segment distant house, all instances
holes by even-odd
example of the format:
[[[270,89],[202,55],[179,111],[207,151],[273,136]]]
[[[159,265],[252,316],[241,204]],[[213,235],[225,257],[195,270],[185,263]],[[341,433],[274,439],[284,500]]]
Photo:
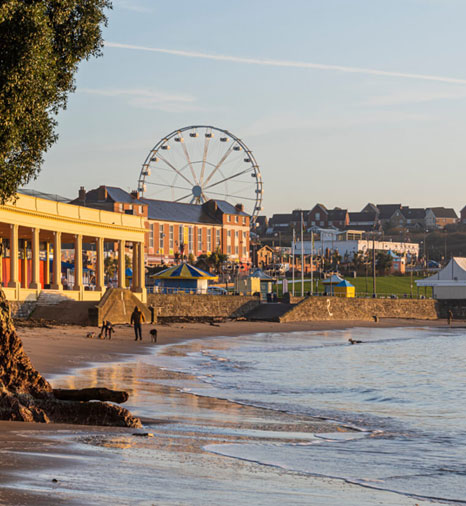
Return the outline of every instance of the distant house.
[[[412,229],[424,229],[426,225],[425,219],[426,217],[426,210],[422,208],[410,208],[406,206],[396,210],[390,220],[390,225],[393,227],[404,227]]]
[[[438,207],[433,208],[427,208],[426,213],[425,224],[428,229],[443,229],[447,225],[452,224],[456,224],[458,221],[458,217],[454,209],[450,208]]]
[[[401,204],[376,204],[368,203],[362,210],[363,213],[369,212],[375,212],[377,215],[377,220],[383,225],[391,221],[393,216],[396,211],[401,210],[402,206]]]
[[[466,205],[461,211],[461,219],[460,217],[461,223],[466,224]]]
[[[308,222],[307,220],[308,227],[316,226],[321,227],[328,227],[328,211],[324,204],[317,203],[308,214]]]
[[[292,215],[288,213],[289,214],[275,214],[269,219],[267,230],[267,234],[273,234],[279,232],[289,231],[291,222]]]
[[[377,213],[374,211],[369,211],[365,212],[349,212],[349,228],[356,230],[372,230],[378,226],[378,222]]]
[[[257,250],[256,265],[262,268],[272,264],[273,262],[273,258],[274,252],[273,250],[270,246],[266,245],[261,248]]]
[[[339,229],[343,229],[347,227],[350,223],[349,214],[346,209],[334,208],[336,209],[329,210],[327,217],[328,226],[332,227],[332,226]]]

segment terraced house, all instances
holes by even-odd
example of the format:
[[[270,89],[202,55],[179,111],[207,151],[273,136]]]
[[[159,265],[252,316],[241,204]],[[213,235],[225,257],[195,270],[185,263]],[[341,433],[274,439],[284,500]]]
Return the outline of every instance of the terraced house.
[[[191,254],[195,257],[218,250],[228,255],[229,259],[241,263],[249,263],[249,237],[250,217],[244,212],[241,203],[234,206],[224,200],[210,200],[201,205],[174,202],[151,199],[138,198],[137,192],[129,193],[117,187],[102,186],[87,192],[81,186],[78,199],[74,200],[73,204],[141,216],[145,217],[146,229],[145,253],[147,265],[172,264],[178,258],[187,257]]]

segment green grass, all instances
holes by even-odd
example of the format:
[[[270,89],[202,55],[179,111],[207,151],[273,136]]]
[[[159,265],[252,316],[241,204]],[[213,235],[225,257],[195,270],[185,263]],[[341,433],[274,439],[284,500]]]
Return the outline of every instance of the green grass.
[[[410,298],[411,290],[411,276],[381,276],[376,278],[376,291],[378,296],[386,296],[395,295],[402,298],[405,294]],[[352,278],[348,277],[344,278],[356,287],[356,296],[363,296],[367,294],[372,295],[372,277],[362,277]],[[428,297],[432,297],[432,290],[430,287],[418,289],[415,280],[424,279],[418,276],[413,276],[412,281],[412,295],[416,298],[422,295]],[[295,280],[295,295],[301,295],[301,280]],[[310,291],[310,279],[305,279],[304,288],[305,293]],[[317,290],[314,283],[314,292],[324,292],[322,284],[319,279]],[[292,292],[291,281],[289,287],[289,291]],[[279,286],[279,294],[281,294],[281,286]]]

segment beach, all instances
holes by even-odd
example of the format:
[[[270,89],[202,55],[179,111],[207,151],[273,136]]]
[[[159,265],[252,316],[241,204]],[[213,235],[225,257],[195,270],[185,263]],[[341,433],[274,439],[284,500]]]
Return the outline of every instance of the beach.
[[[158,326],[158,344],[150,344],[148,324],[143,328],[144,341],[135,343],[131,327],[118,325],[112,340],[87,339],[86,334],[95,329],[73,326],[51,327],[19,327],[18,332],[35,367],[56,386],[73,387],[92,385],[124,387],[125,382],[132,396],[126,407],[140,409],[145,428],[140,432],[157,430],[156,438],[150,440],[150,450],[163,457],[158,462],[158,475],[163,477],[163,471],[193,479],[186,461],[188,455],[192,466],[199,465],[223,469],[224,476],[217,481],[222,484],[217,493],[217,498],[226,497],[231,473],[240,473],[244,480],[244,490],[251,486],[257,494],[254,478],[264,473],[263,479],[271,484],[275,472],[290,489],[297,486],[304,490],[295,503],[307,503],[309,492],[302,487],[305,479],[294,472],[266,471],[258,464],[234,461],[210,453],[207,458],[203,447],[219,442],[258,441],[266,438],[290,441],[320,433],[352,433],[352,426],[316,417],[291,415],[249,405],[242,405],[227,399],[201,397],[183,391],[183,386],[195,382],[195,378],[187,373],[175,373],[160,366],[150,365],[150,376],[147,366],[135,365],[158,349],[166,349],[167,360],[181,353],[183,343],[188,342],[189,353],[197,352],[195,344],[206,337],[215,340],[214,350],[230,343],[238,336],[265,335],[285,336],[313,331],[318,334],[348,329],[429,327],[443,329],[447,327],[445,321],[384,320],[377,324],[370,322],[313,322],[285,324],[241,321],[221,323],[215,326],[198,323],[182,323]],[[74,494],[76,484],[63,487],[63,472],[57,473],[57,461],[62,469],[78,467],[89,460],[95,463],[102,457],[95,448],[127,448],[141,452],[148,450],[145,438],[135,438],[131,429],[26,424],[15,422],[0,422],[0,435],[3,457],[0,463],[0,504],[82,504],[79,494]],[[347,504],[371,504],[384,497],[382,492],[374,493],[346,483],[344,489],[354,498]],[[320,504],[330,504],[342,493],[335,484],[320,481],[318,489],[323,497],[334,497],[326,502],[312,497]],[[146,393],[159,404],[153,411],[161,417],[148,417],[144,402]],[[222,428],[221,432],[206,430],[205,440],[199,441],[199,419],[204,427]],[[88,495],[85,504],[110,504],[109,496],[95,497],[95,502],[90,502]],[[198,504],[197,499],[178,497],[176,504]],[[411,499],[397,497],[395,504],[415,504]],[[146,383],[155,373],[157,377],[157,385]],[[184,427],[183,438],[173,437],[174,431],[179,436],[180,426]],[[156,503],[172,503],[165,496]],[[40,469],[40,474],[34,478],[34,469]],[[54,471],[59,477],[52,483]]]

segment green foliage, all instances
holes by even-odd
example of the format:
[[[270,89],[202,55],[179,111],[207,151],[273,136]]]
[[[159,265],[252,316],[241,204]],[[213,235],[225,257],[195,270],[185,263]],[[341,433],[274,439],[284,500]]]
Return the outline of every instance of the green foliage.
[[[228,261],[228,255],[222,253],[220,249],[217,249],[217,250],[211,253],[210,254],[207,258],[207,263],[218,273],[222,264]]]
[[[74,90],[74,76],[81,61],[101,54],[102,40],[101,25],[106,24],[105,9],[111,7],[110,0],[5,0],[0,3],[0,183],[0,203],[4,202],[15,195],[18,188],[37,176],[43,159],[43,154],[57,139],[55,117],[59,110],[66,108],[68,94]]]

